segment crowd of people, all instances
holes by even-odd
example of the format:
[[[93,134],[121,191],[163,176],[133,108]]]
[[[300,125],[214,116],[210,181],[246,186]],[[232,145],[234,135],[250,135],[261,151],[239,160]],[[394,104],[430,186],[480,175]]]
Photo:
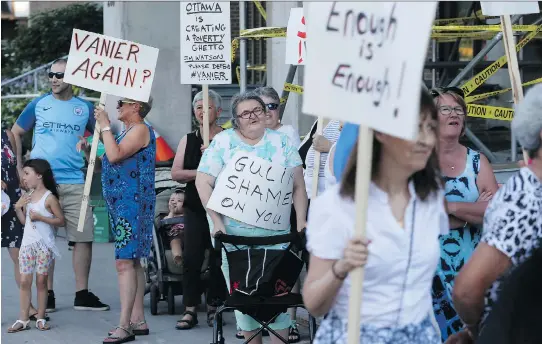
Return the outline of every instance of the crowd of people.
[[[188,331],[198,324],[197,309],[203,292],[206,296],[207,325],[213,327],[217,309],[227,298],[231,288],[228,258],[223,252],[221,269],[210,263],[209,283],[201,282],[201,270],[207,250],[214,256],[213,236],[220,232],[235,236],[264,237],[300,232],[307,235],[307,243],[299,255],[308,258],[306,279],[292,289],[303,294],[304,303],[311,314],[322,318],[314,343],[346,343],[351,270],[365,267],[359,341],[366,343],[517,343],[536,343],[542,341],[535,322],[520,321],[539,301],[537,268],[541,258],[542,212],[542,85],[534,86],[516,109],[512,130],[530,159],[500,188],[487,157],[459,142],[466,129],[467,107],[460,89],[446,88],[420,92],[419,136],[413,142],[374,132],[366,237],[354,236],[356,213],[355,186],[357,163],[357,125],[333,120],[324,122],[321,134],[316,133],[316,123],[302,141],[294,127],[280,123],[280,97],[274,88],[264,87],[237,95],[232,100],[231,129],[224,129],[216,123],[223,107],[221,95],[209,90],[209,146],[203,144],[203,92],[196,94],[191,105],[200,128],[181,138],[172,167],[172,179],[185,184],[184,190],[172,193],[167,218],[183,217],[182,224],[173,225],[167,232],[176,265],[182,266],[183,313],[174,328]],[[61,58],[53,63],[50,72],[51,92],[30,102],[10,130],[2,130],[2,197],[11,203],[2,213],[2,247],[7,247],[14,264],[14,277],[20,292],[20,315],[7,332],[14,333],[29,329],[31,320],[40,331],[50,330],[48,313],[55,312],[54,261],[60,255],[55,238],[58,226],[66,228],[75,274],[74,310],[110,310],[89,288],[89,273],[92,259],[93,223],[89,207],[82,232],[77,230],[84,189],[83,153],[90,161],[90,147],[83,135],[98,125],[105,152],[100,160],[103,192],[115,241],[115,255],[121,310],[118,326],[110,330],[103,343],[124,343],[149,334],[144,308],[145,278],[141,259],[150,257],[156,211],[155,178],[156,136],[144,120],[154,104],[125,98],[117,101],[118,117],[125,129],[118,135],[113,134],[108,113],[73,95],[72,86],[63,81],[67,61]],[[241,151],[293,171],[292,208],[289,229],[273,230],[245,223],[207,208],[218,179],[232,158]],[[269,327],[292,344],[301,340],[294,308],[277,316]],[[237,337],[253,344],[262,343],[262,333],[254,336],[261,325],[250,316],[236,311]],[[33,142],[29,160],[23,161],[22,136],[33,129]],[[37,308],[31,303],[31,284],[36,274]],[[266,248],[284,251],[288,246],[281,244]],[[282,343],[280,338],[270,333],[272,343]],[[318,172],[316,191],[312,182]]]

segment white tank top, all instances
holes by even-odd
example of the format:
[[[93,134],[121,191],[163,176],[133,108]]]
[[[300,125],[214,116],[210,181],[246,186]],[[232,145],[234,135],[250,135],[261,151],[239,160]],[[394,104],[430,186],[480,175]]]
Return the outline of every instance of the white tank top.
[[[48,196],[51,195],[51,191],[47,190],[38,202],[32,203],[28,203],[26,209],[26,218],[22,242],[21,243],[21,252],[24,247],[32,247],[37,249],[46,250],[48,249],[52,251],[56,257],[61,257],[55,243],[55,238],[53,226],[41,221],[31,221],[29,215],[31,210],[45,217],[50,218],[55,217],[46,208],[45,203]]]

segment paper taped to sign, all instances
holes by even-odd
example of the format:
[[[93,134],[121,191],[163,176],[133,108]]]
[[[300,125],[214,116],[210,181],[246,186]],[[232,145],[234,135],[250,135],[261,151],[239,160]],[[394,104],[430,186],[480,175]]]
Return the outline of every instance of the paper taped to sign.
[[[309,2],[307,29],[311,36],[319,38],[310,41],[310,51],[305,67],[303,111],[308,114],[360,124],[397,137],[413,140],[418,135],[419,103],[423,68],[437,2],[333,2]]]
[[[258,227],[274,230],[287,230],[290,225],[290,214],[293,201],[293,169],[288,169],[272,163],[246,152],[239,152],[231,158],[215,182],[215,186],[207,207],[219,213],[239,221]]]
[[[153,47],[82,30],[74,29],[65,74],[64,81],[70,84],[104,93],[146,102],[149,98],[152,86],[159,50]]]
[[[231,37],[230,2],[181,2],[180,16],[181,28],[180,40],[181,54],[181,84],[197,84],[201,85],[218,84],[231,84],[232,80],[231,55]]]
[[[487,16],[493,16],[523,14],[539,13],[540,11],[539,6],[537,1],[521,1],[499,2],[491,2],[481,1],[481,7],[482,13]]]
[[[303,8],[291,8],[290,15],[288,22],[286,37],[286,58],[285,63],[292,65],[305,65],[306,49],[306,32],[305,17],[303,12]]]

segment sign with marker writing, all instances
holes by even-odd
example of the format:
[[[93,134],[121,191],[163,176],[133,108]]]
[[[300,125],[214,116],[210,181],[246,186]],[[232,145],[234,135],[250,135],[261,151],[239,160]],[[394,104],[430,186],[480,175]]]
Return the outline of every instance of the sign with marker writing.
[[[152,86],[159,50],[156,48],[83,30],[73,29],[70,51],[65,73],[64,82],[104,93],[146,102],[149,98]]]
[[[290,15],[288,22],[286,38],[286,64],[297,65],[305,65],[306,49],[306,30],[305,17],[303,12],[304,8],[291,8]]]
[[[231,84],[232,80],[231,57],[231,39],[230,2],[181,2],[181,15],[180,19],[181,31],[181,84],[198,84],[202,85],[217,84]]]
[[[489,2],[481,1],[481,8],[483,15],[489,16],[512,15],[526,14],[539,13],[540,11],[539,5],[537,1],[524,1],[502,2]]]
[[[215,187],[208,203],[207,207],[219,213],[247,224],[271,230],[287,230],[290,225],[290,213],[293,202],[293,186],[294,174],[293,169],[288,169],[254,156],[246,152],[239,152],[231,158],[215,182]]]
[[[309,2],[307,29],[311,36],[319,38],[310,41],[310,52],[305,66],[303,112],[313,115],[356,123],[387,134],[406,139],[413,140],[418,135],[419,104],[423,67],[437,3],[430,2]]]

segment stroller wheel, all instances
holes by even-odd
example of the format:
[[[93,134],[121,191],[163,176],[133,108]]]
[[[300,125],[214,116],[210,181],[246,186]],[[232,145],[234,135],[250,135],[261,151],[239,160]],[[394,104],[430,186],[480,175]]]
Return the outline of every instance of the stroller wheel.
[[[169,284],[168,289],[168,294],[167,298],[168,306],[168,314],[172,315],[175,314],[175,296],[173,286],[173,284]]]
[[[150,304],[151,314],[153,315],[158,315],[157,308],[159,300],[159,290],[157,285],[156,284],[152,284],[150,288]]]

